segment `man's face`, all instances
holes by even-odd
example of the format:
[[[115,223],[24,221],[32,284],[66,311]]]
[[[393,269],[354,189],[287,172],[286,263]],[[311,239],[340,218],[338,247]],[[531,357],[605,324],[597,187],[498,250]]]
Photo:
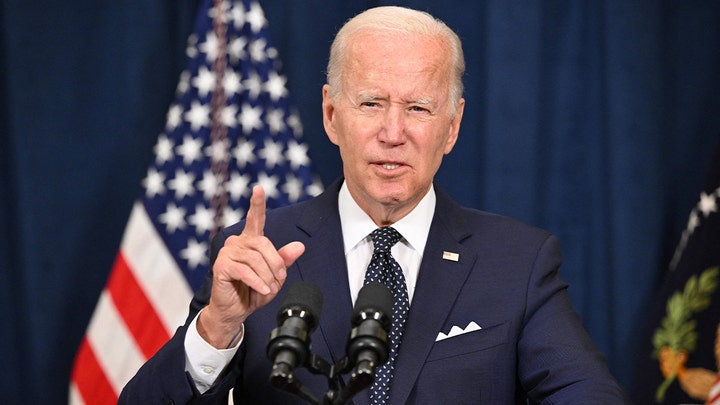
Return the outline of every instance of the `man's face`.
[[[432,38],[403,36],[387,33],[356,33],[350,41],[343,63],[340,92],[336,99],[331,98],[327,84],[323,89],[323,111],[325,128],[330,140],[340,148],[345,180],[354,199],[379,225],[395,222],[409,212],[428,191],[444,155],[451,151],[457,138],[465,100],[461,100],[454,116],[448,94],[450,75],[450,62],[443,43]]]

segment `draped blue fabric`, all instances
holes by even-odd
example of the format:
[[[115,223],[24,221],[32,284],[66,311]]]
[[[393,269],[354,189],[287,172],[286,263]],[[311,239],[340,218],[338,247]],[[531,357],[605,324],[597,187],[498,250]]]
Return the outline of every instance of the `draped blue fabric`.
[[[572,300],[589,332],[607,357],[613,373],[632,392],[632,371],[638,345],[644,318],[702,183],[720,128],[720,2],[571,1],[504,1],[417,0],[398,3],[431,12],[456,30],[464,42],[467,62],[465,114],[458,143],[436,177],[437,183],[465,205],[516,217],[554,232],[563,244],[564,264],[560,272],[569,283]],[[0,341],[5,365],[0,390],[4,403],[65,403],[69,375],[74,355],[114,259],[132,203],[137,196],[184,61],[184,49],[199,1],[195,0],[157,0],[101,2],[85,0],[32,2],[9,0],[0,6],[0,99]],[[341,173],[337,149],[326,140],[321,123],[320,91],[330,40],[343,21],[363,9],[385,3],[380,1],[263,0],[262,4],[287,77],[291,98],[300,111],[310,155],[326,185]]]

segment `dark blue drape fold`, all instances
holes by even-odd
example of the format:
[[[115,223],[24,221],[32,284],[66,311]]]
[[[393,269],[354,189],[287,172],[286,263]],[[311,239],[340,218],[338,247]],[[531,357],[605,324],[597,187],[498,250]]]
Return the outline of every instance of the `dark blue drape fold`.
[[[516,217],[557,234],[563,246],[564,264],[561,273],[569,283],[572,300],[589,332],[607,356],[613,373],[631,390],[634,359],[650,353],[635,353],[644,318],[703,180],[720,127],[720,2],[496,1],[485,2],[410,0],[399,3],[428,11],[447,22],[463,39],[467,62],[465,114],[458,143],[441,168],[436,182],[465,205]],[[199,0],[160,0],[101,2],[5,2],[0,8],[1,39],[0,132],[0,347],[5,348],[6,366],[22,368],[0,379],[0,391],[8,403],[65,403],[72,360],[114,258],[129,213],[185,61],[184,52]],[[261,0],[287,78],[291,98],[300,112],[311,159],[326,185],[340,174],[340,158],[323,133],[320,102],[327,53],[332,37],[345,20],[365,8],[386,2],[375,1]]]

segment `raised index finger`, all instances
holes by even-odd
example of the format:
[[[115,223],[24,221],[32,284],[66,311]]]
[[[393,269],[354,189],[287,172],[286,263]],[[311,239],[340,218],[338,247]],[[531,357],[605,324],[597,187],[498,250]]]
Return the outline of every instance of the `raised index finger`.
[[[245,228],[244,228],[243,233],[255,236],[264,236],[264,229],[266,214],[266,204],[264,191],[262,187],[258,185],[253,187],[248,212],[246,218]]]

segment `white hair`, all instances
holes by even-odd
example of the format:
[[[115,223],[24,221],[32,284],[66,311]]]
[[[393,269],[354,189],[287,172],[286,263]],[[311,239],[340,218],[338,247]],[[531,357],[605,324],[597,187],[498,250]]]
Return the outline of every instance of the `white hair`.
[[[352,35],[362,30],[379,31],[391,31],[403,34],[417,34],[430,37],[436,37],[447,44],[446,48],[452,64],[449,93],[453,116],[457,111],[464,90],[462,80],[465,69],[465,62],[461,42],[457,34],[453,31],[442,21],[425,12],[402,7],[388,6],[372,8],[361,13],[347,21],[337,34],[332,44],[326,72],[326,79],[330,89],[330,96],[336,99],[339,94],[342,75],[342,66],[349,39]]]

